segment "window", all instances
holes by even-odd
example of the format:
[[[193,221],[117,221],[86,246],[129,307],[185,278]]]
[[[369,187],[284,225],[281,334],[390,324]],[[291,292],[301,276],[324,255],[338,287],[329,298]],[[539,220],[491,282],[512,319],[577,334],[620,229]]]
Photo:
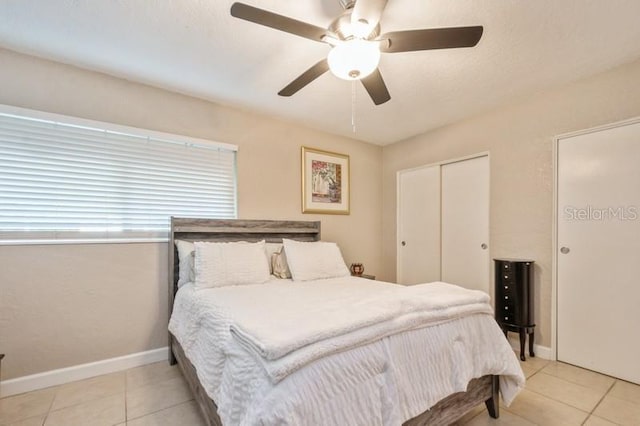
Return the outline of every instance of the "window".
[[[237,210],[236,189],[236,146],[172,135],[4,106],[0,106],[0,244],[35,242],[65,242],[131,240],[166,240],[170,216],[220,218],[235,218]]]

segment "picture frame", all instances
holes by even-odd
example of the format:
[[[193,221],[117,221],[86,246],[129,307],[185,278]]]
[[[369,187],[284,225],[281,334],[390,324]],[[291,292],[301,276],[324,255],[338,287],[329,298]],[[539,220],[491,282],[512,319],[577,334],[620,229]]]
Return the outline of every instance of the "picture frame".
[[[331,152],[303,146],[301,151],[302,177],[302,213],[333,214],[350,214],[350,159],[348,155]]]

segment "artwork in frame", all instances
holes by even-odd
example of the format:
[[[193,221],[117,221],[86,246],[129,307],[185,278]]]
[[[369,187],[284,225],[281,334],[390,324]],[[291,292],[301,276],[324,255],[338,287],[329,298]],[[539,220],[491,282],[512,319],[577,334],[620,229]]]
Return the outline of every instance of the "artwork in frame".
[[[350,171],[349,156],[332,152],[324,151],[307,147],[302,147],[302,213],[346,214],[350,214]]]

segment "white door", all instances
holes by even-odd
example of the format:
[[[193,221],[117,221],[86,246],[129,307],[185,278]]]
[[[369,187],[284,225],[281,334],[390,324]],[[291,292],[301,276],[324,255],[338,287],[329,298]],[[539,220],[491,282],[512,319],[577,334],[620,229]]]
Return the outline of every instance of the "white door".
[[[440,166],[432,166],[418,169],[403,171],[398,174],[398,214],[397,281],[402,284],[415,284],[436,281],[440,280]]]
[[[640,123],[635,123],[558,140],[557,285],[557,351],[559,360],[640,384],[640,341],[637,337],[640,329],[640,281],[637,269],[640,261]]]
[[[442,165],[441,184],[442,239],[441,280],[468,288],[480,290],[490,293],[490,262],[488,246],[489,242],[489,160],[488,155],[466,160]]]

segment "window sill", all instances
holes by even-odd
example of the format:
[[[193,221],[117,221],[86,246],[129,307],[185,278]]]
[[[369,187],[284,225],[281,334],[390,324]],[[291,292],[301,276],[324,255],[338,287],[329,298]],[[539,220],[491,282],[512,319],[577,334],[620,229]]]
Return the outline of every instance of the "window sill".
[[[170,240],[166,237],[159,237],[153,238],[150,237],[146,238],[114,238],[92,239],[35,239],[31,240],[27,239],[21,240],[0,240],[0,246],[11,246],[34,245],[52,245],[85,244],[127,244],[150,243],[166,243]]]

